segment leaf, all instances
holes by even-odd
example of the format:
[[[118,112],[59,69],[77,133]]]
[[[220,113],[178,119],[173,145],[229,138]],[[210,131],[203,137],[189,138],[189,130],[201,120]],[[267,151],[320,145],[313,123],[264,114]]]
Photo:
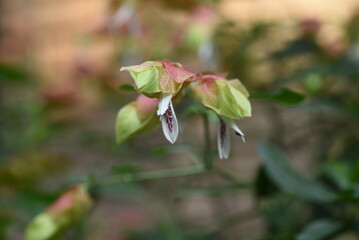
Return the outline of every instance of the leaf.
[[[293,91],[286,88],[283,88],[278,91],[272,93],[264,92],[260,92],[252,93],[250,97],[252,98],[269,100],[277,102],[284,104],[293,105],[298,104],[304,100],[305,96],[302,94]]]
[[[9,65],[6,65],[2,63],[0,63],[0,81],[11,82],[23,82],[26,80],[27,76],[27,74],[21,69],[17,67]]]
[[[347,190],[351,188],[350,175],[350,170],[348,166],[341,162],[337,161],[333,162],[330,162],[326,163],[323,167],[323,173],[331,179],[336,185],[339,189],[343,190]]]
[[[126,91],[135,91],[135,89],[133,85],[129,84],[124,84],[120,86],[119,89]]]
[[[278,188],[273,182],[272,180],[268,175],[263,166],[261,166],[257,171],[255,181],[255,193],[256,197],[261,198],[272,196],[277,193],[278,193],[279,189]]]
[[[261,142],[259,146],[259,153],[263,161],[264,166],[266,171],[270,177],[279,188],[286,192],[307,200],[317,202],[331,202],[335,200],[335,195],[329,190],[323,186],[318,182],[311,180],[300,174],[291,167],[289,165],[285,157],[281,151],[276,147],[266,142]]]
[[[324,239],[330,236],[336,232],[341,228],[342,224],[336,221],[324,219],[320,219],[322,220],[317,220],[313,222],[306,226],[302,232],[297,235],[296,240],[319,240]]]

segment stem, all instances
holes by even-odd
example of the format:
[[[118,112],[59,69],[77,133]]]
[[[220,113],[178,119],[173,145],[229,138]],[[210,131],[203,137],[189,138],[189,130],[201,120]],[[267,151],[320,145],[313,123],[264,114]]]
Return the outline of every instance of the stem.
[[[191,167],[179,168],[164,170],[153,171],[138,173],[129,173],[118,176],[115,176],[107,179],[96,185],[95,183],[94,187],[101,187],[114,184],[141,181],[154,180],[158,179],[171,178],[185,176],[199,174],[205,172],[206,170],[207,169],[202,166],[194,166],[196,167]]]
[[[253,184],[254,183],[248,182],[246,182],[237,178],[237,177],[227,171],[224,170],[220,168],[215,168],[215,172],[223,178],[227,180],[232,183],[233,183],[237,186],[243,188],[250,188]]]
[[[213,158],[212,154],[211,143],[210,138],[211,140],[210,132],[208,116],[207,114],[203,114],[204,126],[204,140],[205,144],[204,153],[204,162],[205,168],[209,170],[213,168]]]
[[[209,170],[213,169],[213,159],[211,147],[210,134],[209,122],[207,114],[203,114],[204,126],[204,139],[205,143],[204,154],[204,165],[200,164],[193,167],[188,167],[163,170],[145,172],[135,173],[130,173],[122,174],[118,176],[114,176],[104,180],[97,184],[94,184],[90,187],[96,188],[119,183],[124,183],[140,181],[144,181],[160,179],[171,178],[192,175],[200,174],[208,171]]]

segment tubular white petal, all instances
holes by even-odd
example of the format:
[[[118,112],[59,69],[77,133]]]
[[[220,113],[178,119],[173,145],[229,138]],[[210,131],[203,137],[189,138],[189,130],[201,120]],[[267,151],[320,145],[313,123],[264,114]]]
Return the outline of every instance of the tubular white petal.
[[[228,126],[234,130],[236,134],[237,135],[241,136],[241,137],[244,143],[245,141],[244,136],[245,136],[244,134],[238,127],[235,123],[234,120],[223,117],[220,117],[220,119],[222,119],[226,124]]]
[[[172,97],[171,93],[170,95],[167,95],[161,98],[160,99],[158,105],[157,115],[164,115],[168,108],[172,98]]]
[[[176,140],[178,136],[178,132],[179,126],[178,128],[178,123],[173,107],[172,102],[170,101],[166,110],[163,115],[160,116],[160,118],[162,126],[163,131],[166,138],[169,141],[173,144]]]
[[[217,141],[218,147],[218,151],[220,159],[227,159],[229,155],[230,151],[230,140],[229,129],[226,123],[220,118],[220,123],[218,129],[218,136]]]

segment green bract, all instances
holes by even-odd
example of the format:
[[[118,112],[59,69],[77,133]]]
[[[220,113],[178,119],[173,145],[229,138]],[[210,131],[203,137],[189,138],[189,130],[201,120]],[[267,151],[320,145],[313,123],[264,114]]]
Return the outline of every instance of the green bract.
[[[230,80],[228,81],[221,76],[211,75],[206,75],[199,77],[198,82],[194,83],[192,87],[193,92],[195,99],[196,99],[207,107],[211,109],[221,116],[226,117],[230,119],[238,119],[251,116],[251,107],[250,103],[248,99],[249,94],[243,84],[237,79]]]
[[[136,65],[127,67],[123,67],[120,69],[121,71],[125,70],[129,71],[136,84],[136,89],[142,94],[148,97],[154,98],[152,97],[160,98],[165,95],[171,95],[175,96],[179,92],[183,85],[186,81],[190,81],[195,75],[195,74],[185,69],[181,64],[177,63],[170,62],[169,60],[164,60],[162,61],[147,61],[140,65]]]
[[[92,205],[92,201],[85,187],[81,185],[76,185],[70,189],[62,195],[44,212],[36,216],[28,226],[26,230],[25,240],[50,240],[55,238],[61,233],[70,225],[77,221],[86,214]]]
[[[140,95],[138,99],[124,106],[118,113],[116,121],[116,139],[119,144],[139,134],[153,129],[158,126],[159,126],[159,122],[156,116],[156,111],[158,99],[148,98],[142,95]]]
[[[135,81],[137,90],[141,93],[147,96],[152,97],[161,92],[160,85],[159,77],[160,73],[159,72],[162,65],[161,63],[152,61],[147,61],[142,64],[127,67],[123,67],[119,70],[121,71],[125,70],[129,71],[132,77]]]

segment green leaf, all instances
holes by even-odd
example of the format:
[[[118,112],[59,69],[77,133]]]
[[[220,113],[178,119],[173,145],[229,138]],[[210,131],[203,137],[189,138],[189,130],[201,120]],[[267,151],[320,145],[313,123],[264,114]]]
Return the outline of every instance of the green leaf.
[[[286,159],[284,155],[280,150],[280,149],[266,142],[261,142],[259,146],[259,152],[261,157],[263,161],[264,167],[268,174],[277,186],[286,192],[307,200],[317,202],[331,202],[335,200],[335,196],[333,193],[318,182],[311,180],[300,174],[296,171],[288,164]]]
[[[129,84],[124,84],[120,86],[119,89],[126,91],[135,91],[135,89],[133,85]]]
[[[264,92],[260,92],[252,93],[250,97],[253,98],[259,99],[263,99],[278,102],[284,104],[293,105],[298,104],[304,100],[305,96],[302,94],[293,91],[286,88],[284,88],[272,93]]]
[[[348,166],[341,162],[337,161],[333,162],[330,162],[326,163],[323,167],[323,171],[327,177],[328,176],[341,190],[347,190],[351,188],[350,175],[350,170]]]
[[[0,63],[0,81],[11,82],[22,82],[26,80],[27,78],[27,74],[21,69],[17,67],[9,65],[6,65],[2,63]]]
[[[324,219],[320,219],[322,220],[317,220],[311,223],[304,228],[302,232],[297,235],[296,240],[320,240],[325,239],[330,236],[336,232],[341,228],[342,224],[336,221]]]

